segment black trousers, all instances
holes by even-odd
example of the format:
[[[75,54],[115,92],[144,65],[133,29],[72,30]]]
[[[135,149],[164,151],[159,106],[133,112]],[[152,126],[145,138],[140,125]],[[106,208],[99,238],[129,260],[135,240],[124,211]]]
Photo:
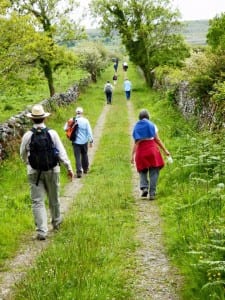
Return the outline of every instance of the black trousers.
[[[87,172],[89,167],[88,150],[88,143],[84,144],[73,144],[74,156],[75,156],[76,164],[76,170],[77,174],[82,174],[82,170],[83,172]]]
[[[109,92],[105,92],[106,96],[107,104],[111,104],[112,100],[112,92],[111,91]]]

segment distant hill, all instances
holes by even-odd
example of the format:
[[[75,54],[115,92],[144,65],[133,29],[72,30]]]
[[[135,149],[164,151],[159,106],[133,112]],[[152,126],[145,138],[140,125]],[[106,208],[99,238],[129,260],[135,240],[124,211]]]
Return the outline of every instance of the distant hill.
[[[197,20],[193,21],[185,21],[183,22],[184,26],[182,33],[184,35],[187,42],[192,45],[206,45],[206,36],[208,31],[209,25],[209,21],[207,20]]]
[[[206,36],[208,31],[209,25],[209,21],[207,20],[196,20],[192,21],[184,21],[183,24],[184,26],[182,31],[181,32],[184,36],[188,44],[195,46],[201,45],[206,45]],[[100,29],[88,29],[87,32],[89,39],[90,40],[94,41],[101,40],[104,44],[108,44],[118,45],[120,42],[120,40],[117,33],[116,35],[116,31],[112,39],[112,37],[104,37]]]

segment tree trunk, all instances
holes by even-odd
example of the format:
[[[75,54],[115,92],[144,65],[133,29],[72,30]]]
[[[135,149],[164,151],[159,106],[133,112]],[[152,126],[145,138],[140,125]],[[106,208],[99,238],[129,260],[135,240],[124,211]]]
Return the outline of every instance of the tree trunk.
[[[98,82],[97,81],[97,79],[96,72],[92,72],[91,74],[91,78],[94,83]]]
[[[145,79],[146,82],[148,86],[152,87],[154,83],[154,71],[149,69],[150,68],[146,68],[146,66],[140,66],[140,67],[143,72]]]
[[[50,93],[50,97],[52,97],[55,93],[55,91],[53,79],[53,74],[51,66],[49,61],[43,60],[45,59],[40,59],[41,66],[44,72],[46,78],[48,82],[49,91]]]

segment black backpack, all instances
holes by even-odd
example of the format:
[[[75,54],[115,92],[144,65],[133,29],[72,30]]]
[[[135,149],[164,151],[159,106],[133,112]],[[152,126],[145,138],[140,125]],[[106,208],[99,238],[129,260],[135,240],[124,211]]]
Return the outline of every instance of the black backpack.
[[[37,180],[36,184],[37,186],[40,178],[40,176],[42,171],[47,171],[51,169],[57,165],[59,161],[57,149],[54,146],[53,142],[49,133],[49,129],[47,128],[32,128],[31,130],[33,133],[31,137],[30,148],[30,156],[29,154],[28,160],[32,168],[39,171]]]
[[[112,92],[112,88],[110,84],[106,84],[105,89],[106,94],[107,93],[111,93]]]

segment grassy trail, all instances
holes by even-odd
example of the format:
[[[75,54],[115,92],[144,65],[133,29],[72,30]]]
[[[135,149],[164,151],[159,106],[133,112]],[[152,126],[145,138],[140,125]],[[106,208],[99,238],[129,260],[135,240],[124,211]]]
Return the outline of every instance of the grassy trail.
[[[137,228],[136,209],[135,197],[133,191],[133,171],[130,164],[131,144],[131,128],[129,112],[122,87],[123,75],[121,70],[117,85],[114,92],[113,103],[107,110],[107,116],[102,135],[97,146],[90,172],[86,177],[81,179],[83,185],[76,195],[60,231],[52,237],[48,247],[43,251],[32,268],[27,273],[24,279],[16,285],[15,292],[12,299],[52,299],[107,300],[133,299],[144,300],[140,298],[136,298],[134,284],[138,276],[137,270],[136,251],[139,246],[135,237]],[[140,75],[134,68],[130,67],[128,74],[133,84],[133,92],[131,98],[135,117],[140,108],[147,107],[150,111],[153,119],[158,125],[161,137],[172,153],[176,145],[169,138],[171,134],[171,129],[175,128],[176,120],[170,118],[174,111],[161,100],[158,94],[149,91]],[[92,125],[94,127],[105,104],[103,89],[105,81],[112,78],[113,70],[109,69],[98,83],[89,87],[79,99],[77,105],[82,106]],[[74,107],[70,106],[59,110],[56,115],[49,119],[49,125],[55,128],[60,134],[67,148],[71,161],[74,161],[71,146],[66,139],[62,128],[65,120],[74,113]],[[172,169],[166,169],[162,171],[158,191],[159,203],[172,194],[168,195],[168,177]],[[22,226],[20,234],[26,229],[28,234],[32,229],[32,217],[29,216],[27,228]],[[66,189],[66,178],[64,170],[62,176],[62,186]],[[26,207],[26,214],[32,213]]]
[[[133,238],[135,228],[133,207],[134,201],[132,194],[132,174],[129,161],[130,155],[130,135],[128,130],[129,124],[126,104],[122,90],[119,86],[120,82],[115,93],[113,103],[108,114],[103,134],[98,147],[90,173],[84,180],[84,185],[74,202],[60,232],[54,237],[54,241],[38,259],[37,266],[28,273],[27,279],[18,285],[16,299],[132,299],[130,287],[125,288],[135,263],[132,254],[135,248],[135,242]]]

